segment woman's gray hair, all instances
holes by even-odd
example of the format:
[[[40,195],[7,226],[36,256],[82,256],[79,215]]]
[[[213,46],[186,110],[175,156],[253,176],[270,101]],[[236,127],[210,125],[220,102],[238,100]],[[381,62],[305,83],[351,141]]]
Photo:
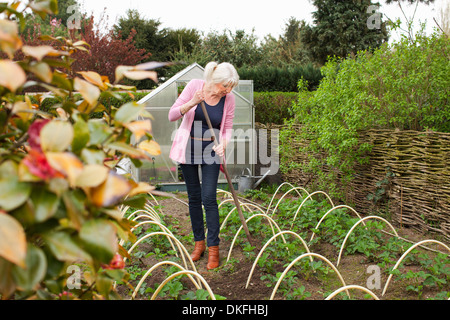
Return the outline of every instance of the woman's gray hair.
[[[239,81],[239,76],[236,70],[232,64],[225,62],[219,64],[216,62],[210,62],[205,66],[204,73],[204,77],[206,82],[217,84],[222,84],[230,86],[233,88],[237,86]]]

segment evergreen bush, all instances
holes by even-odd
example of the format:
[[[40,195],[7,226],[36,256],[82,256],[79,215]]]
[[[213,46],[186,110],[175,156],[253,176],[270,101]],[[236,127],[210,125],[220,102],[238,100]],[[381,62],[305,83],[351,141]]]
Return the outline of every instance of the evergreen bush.
[[[308,82],[308,90],[315,90],[319,84],[322,77],[320,69],[315,67],[311,64],[308,64],[304,66],[295,66],[282,68],[267,66],[243,67],[238,70],[241,79],[252,80],[254,81],[254,91],[258,92],[271,91],[292,92],[296,92],[298,80],[302,78]]]

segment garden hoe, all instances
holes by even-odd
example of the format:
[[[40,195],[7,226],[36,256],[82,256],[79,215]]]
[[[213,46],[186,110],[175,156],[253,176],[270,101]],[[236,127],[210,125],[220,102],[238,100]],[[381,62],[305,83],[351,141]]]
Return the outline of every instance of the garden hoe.
[[[241,209],[240,204],[238,199],[230,177],[227,170],[225,160],[225,155],[223,155],[222,167],[224,174],[225,175],[231,192],[241,221],[246,234],[248,240],[251,246],[252,245],[253,247],[253,244],[247,225]],[[204,103],[202,100],[201,105],[202,109],[209,128],[211,132],[212,137],[214,138],[214,142],[217,147],[218,143],[218,139],[215,136],[215,134],[208,114]]]

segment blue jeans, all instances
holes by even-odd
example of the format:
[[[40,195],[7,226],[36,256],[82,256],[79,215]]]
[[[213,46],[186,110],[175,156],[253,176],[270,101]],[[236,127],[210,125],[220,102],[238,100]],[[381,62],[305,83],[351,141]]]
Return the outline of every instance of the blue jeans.
[[[207,230],[207,246],[218,246],[220,241],[219,236],[220,227],[218,207],[216,194],[217,190],[217,185],[220,167],[220,164],[203,164],[199,165],[187,164],[180,165],[186,185],[189,202],[189,210],[194,238],[195,242],[205,240],[205,235],[202,203],[205,210]],[[201,183],[199,176],[199,166],[201,170]]]

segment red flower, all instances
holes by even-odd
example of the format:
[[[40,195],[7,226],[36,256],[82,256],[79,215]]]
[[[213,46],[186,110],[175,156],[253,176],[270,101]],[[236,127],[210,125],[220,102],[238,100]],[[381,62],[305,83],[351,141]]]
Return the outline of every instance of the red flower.
[[[101,266],[105,269],[111,270],[112,269],[122,269],[125,267],[125,263],[123,260],[122,256],[119,254],[115,254],[109,265],[103,265]]]
[[[28,142],[31,148],[34,149],[41,151],[40,139],[40,135],[41,129],[51,120],[47,119],[43,119],[41,120],[37,120],[33,122],[30,126],[28,130],[28,136],[29,134]]]
[[[62,300],[70,300],[74,298],[73,294],[70,292],[64,291],[58,295],[61,301]]]
[[[22,161],[29,169],[32,174],[44,180],[47,180],[56,177],[63,177],[63,175],[51,167],[46,158],[44,154],[39,150],[34,149],[30,149],[28,154]]]

